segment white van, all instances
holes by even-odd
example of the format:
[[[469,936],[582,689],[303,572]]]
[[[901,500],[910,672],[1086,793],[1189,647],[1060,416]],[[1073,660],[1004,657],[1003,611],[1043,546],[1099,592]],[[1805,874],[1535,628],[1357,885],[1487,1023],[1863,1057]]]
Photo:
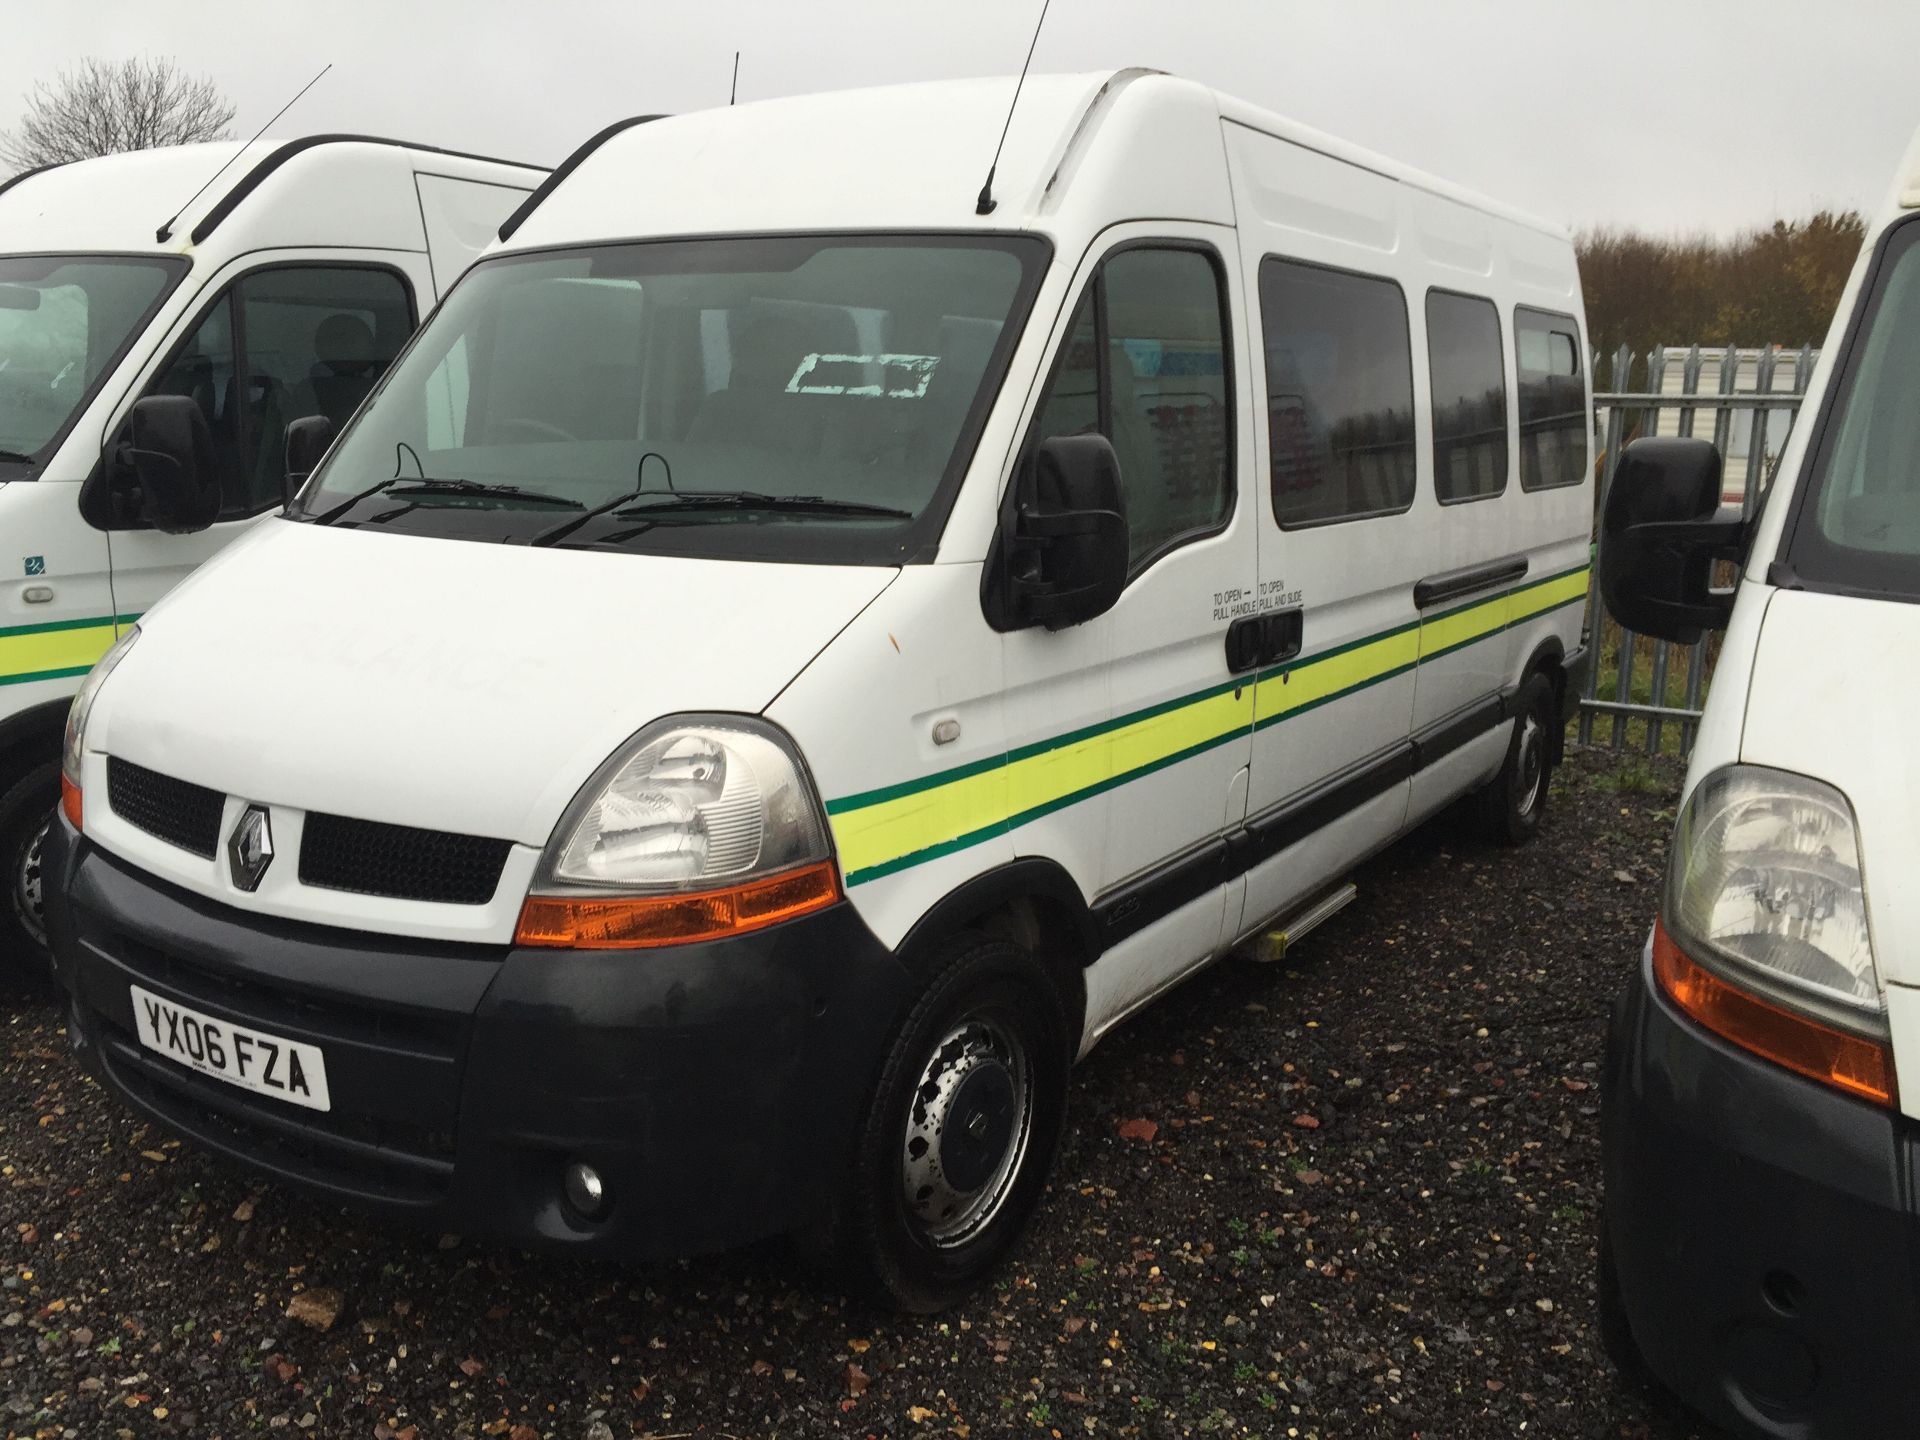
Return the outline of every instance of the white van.
[[[1910,1436],[1920,1424],[1920,1291],[1911,1265],[1920,1228],[1920,882],[1920,782],[1910,681],[1920,641],[1920,143],[1916,136],[1887,205],[1869,232],[1765,504],[1750,522],[1718,514],[1721,458],[1703,440],[1640,441],[1626,450],[1605,502],[1599,556],[1603,594],[1622,625],[1687,643],[1725,628],[1682,798],[1659,916],[1612,1023],[1604,1088],[1605,1211],[1599,1280],[1605,1335],[1616,1360],[1652,1375],[1733,1435],[1757,1437]],[[1738,564],[1734,588],[1713,589],[1714,567]]]
[[[1129,73],[1029,80],[988,191],[981,188],[1015,85],[998,79],[817,96],[632,125],[596,138],[443,303],[293,506],[180,589],[109,656],[77,699],[54,879],[58,957],[83,1049],[144,1114],[289,1180],[435,1225],[630,1254],[679,1254],[797,1228],[833,1237],[857,1278],[907,1307],[942,1304],[1002,1254],[1040,1193],[1064,1114],[1069,1065],[1132,1010],[1247,939],[1301,931],[1340,900],[1350,867],[1450,801],[1477,793],[1492,831],[1518,842],[1536,827],[1580,652],[1592,506],[1581,294],[1564,234],[1189,82]]]
[[[283,505],[283,435],[290,419],[316,413],[343,424],[433,303],[547,173],[523,166],[361,137],[313,136],[291,141],[187,146],[127,154],[34,171],[0,182],[0,893],[0,960],[45,964],[40,840],[58,797],[58,745],[69,701],[88,669],[164,591],[262,515]],[[200,408],[211,446],[196,494],[144,490],[128,459],[150,396]]]

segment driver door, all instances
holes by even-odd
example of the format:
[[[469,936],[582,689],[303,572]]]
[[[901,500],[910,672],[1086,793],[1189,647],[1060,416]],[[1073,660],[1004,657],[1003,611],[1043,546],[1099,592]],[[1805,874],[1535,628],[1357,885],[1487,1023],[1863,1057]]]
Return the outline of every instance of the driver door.
[[[282,508],[285,428],[292,420],[322,413],[343,426],[403,346],[418,321],[414,286],[426,283],[423,257],[386,254],[377,261],[350,260],[330,251],[325,258],[286,260],[250,269],[217,290],[213,298],[188,317],[160,360],[121,407],[121,419],[134,400],[152,394],[193,398],[208,422],[222,498],[219,518],[207,531],[173,536],[146,527],[108,531],[114,608],[119,615],[138,615],[256,519]]]

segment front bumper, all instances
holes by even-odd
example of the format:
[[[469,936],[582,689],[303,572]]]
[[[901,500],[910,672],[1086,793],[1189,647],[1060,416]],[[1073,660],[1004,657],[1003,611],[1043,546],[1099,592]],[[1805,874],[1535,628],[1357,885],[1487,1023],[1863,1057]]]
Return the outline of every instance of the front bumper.
[[[49,912],[58,972],[71,997],[73,1041],[89,1065],[133,1107],[170,1129],[301,1189],[434,1229],[646,1259],[701,1253],[806,1225],[822,1217],[847,1164],[856,1120],[886,1037],[907,994],[905,971],[845,903],[779,927],[720,942],[632,952],[569,952],[414,941],[251,916],[154,880],[96,847],[59,819],[49,848]],[[130,983],[235,1023],[317,1044],[325,1055],[333,1109],[309,1112],[192,1072],[138,1045]],[[599,1170],[612,1204],[592,1221],[565,1202],[562,1168],[578,1158]]]
[[[1920,1184],[1920,1126],[1789,1072],[1718,1039],[1685,1016],[1660,992],[1645,955],[1613,1014],[1603,1087],[1604,1206],[1622,1297],[1638,1350],[1660,1380],[1706,1417],[1741,1437],[1893,1437],[1920,1431],[1920,1292],[1914,1195]]]

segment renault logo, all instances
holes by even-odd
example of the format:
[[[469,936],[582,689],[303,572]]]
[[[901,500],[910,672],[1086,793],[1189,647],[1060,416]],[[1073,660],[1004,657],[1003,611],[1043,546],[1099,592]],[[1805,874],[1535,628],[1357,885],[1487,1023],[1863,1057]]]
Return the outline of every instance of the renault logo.
[[[234,884],[242,891],[251,892],[256,890],[274,855],[268,810],[261,805],[250,805],[235,826],[227,845],[231,874]]]

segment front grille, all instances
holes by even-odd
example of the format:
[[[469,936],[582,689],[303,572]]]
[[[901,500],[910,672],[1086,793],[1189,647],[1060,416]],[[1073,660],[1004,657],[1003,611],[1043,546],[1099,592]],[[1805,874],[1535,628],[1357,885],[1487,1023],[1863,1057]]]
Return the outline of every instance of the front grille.
[[[492,899],[513,842],[324,814],[315,812],[307,815],[299,862],[299,879],[305,885],[398,899],[472,905],[484,904]]]
[[[131,825],[166,842],[207,859],[217,853],[220,823],[225,797],[221,792],[155,772],[116,756],[107,757],[108,804],[114,813]]]

